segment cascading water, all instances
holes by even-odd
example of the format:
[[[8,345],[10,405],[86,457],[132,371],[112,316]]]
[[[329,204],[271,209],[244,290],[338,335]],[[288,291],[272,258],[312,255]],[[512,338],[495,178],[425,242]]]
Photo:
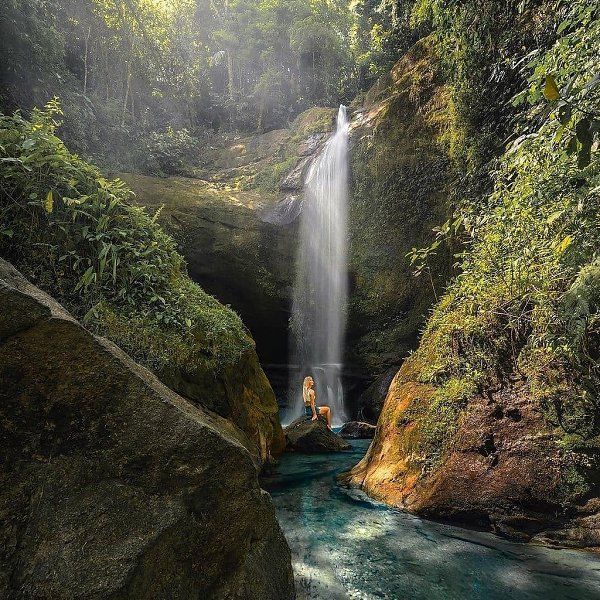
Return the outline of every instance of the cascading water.
[[[303,412],[302,379],[310,374],[315,382],[318,404],[331,406],[334,426],[346,422],[341,374],[346,319],[347,289],[347,216],[348,188],[348,137],[349,127],[345,106],[341,105],[338,113],[336,129],[311,167],[306,180],[301,218],[296,278],[294,288],[292,315],[292,363],[299,365],[299,371],[292,374],[290,396],[294,409],[294,417]]]

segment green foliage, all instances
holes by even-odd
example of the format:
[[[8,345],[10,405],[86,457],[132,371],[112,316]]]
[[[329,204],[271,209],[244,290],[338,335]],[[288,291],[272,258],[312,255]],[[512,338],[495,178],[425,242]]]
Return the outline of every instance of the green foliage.
[[[597,392],[600,386],[600,253],[600,159],[596,151],[598,143],[595,131],[586,143],[578,123],[599,113],[600,96],[592,75],[600,70],[600,55],[590,50],[600,35],[600,15],[583,2],[573,2],[557,16],[568,19],[569,26],[559,25],[562,36],[530,57],[525,68],[531,73],[524,91],[515,97],[516,106],[527,100],[529,105],[521,114],[518,132],[494,170],[494,190],[486,199],[462,206],[460,217],[468,236],[461,258],[461,272],[433,312],[414,360],[419,365],[420,381],[433,385],[441,395],[458,382],[471,391],[497,388],[516,376],[526,382],[556,436],[570,446],[576,439],[578,452],[591,455],[597,452],[600,429],[600,403]],[[579,461],[568,486],[582,494],[592,462]],[[422,447],[433,458],[442,456],[449,438],[425,436]],[[589,146],[585,162],[574,152],[572,139]],[[425,419],[434,424],[440,420],[435,401]],[[443,234],[457,225],[451,221],[439,231]],[[443,429],[453,431],[450,421]],[[460,419],[459,406],[454,419]]]
[[[61,111],[57,101],[53,100],[44,111],[34,110],[30,121],[17,114],[0,118],[0,253],[19,267],[37,284],[57,298],[94,330],[105,333],[117,343],[121,343],[137,358],[156,369],[186,365],[191,359],[218,369],[231,364],[252,345],[237,315],[206,294],[187,277],[183,260],[176,250],[174,241],[140,208],[131,203],[131,193],[120,180],[107,181],[97,169],[69,152],[55,133]]]
[[[298,161],[298,157],[292,156],[282,161],[268,166],[258,172],[252,179],[251,183],[247,187],[251,189],[256,189],[267,192],[275,192],[279,190],[279,186],[283,177],[295,166]]]
[[[193,137],[187,129],[174,130],[172,127],[168,127],[163,131],[151,133],[142,146],[143,158],[141,162],[144,171],[156,175],[175,175],[188,173],[193,165],[198,163],[198,157],[201,151],[200,144],[197,137]]]

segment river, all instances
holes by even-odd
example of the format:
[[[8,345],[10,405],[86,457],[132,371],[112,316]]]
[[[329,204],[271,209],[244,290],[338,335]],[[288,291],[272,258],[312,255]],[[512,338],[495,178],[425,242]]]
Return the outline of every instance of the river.
[[[365,454],[369,441],[352,441],[353,449],[344,453],[317,455],[285,454],[276,474],[262,483],[273,497],[280,523],[291,548],[298,600],[497,600],[600,600],[600,555],[580,551],[555,549],[511,542],[488,533],[473,531],[423,520],[372,501],[360,493],[336,486],[335,475],[355,464]]]

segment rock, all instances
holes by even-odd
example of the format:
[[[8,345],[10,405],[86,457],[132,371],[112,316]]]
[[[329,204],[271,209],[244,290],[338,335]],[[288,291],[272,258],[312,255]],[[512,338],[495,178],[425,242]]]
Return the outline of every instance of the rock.
[[[344,424],[338,433],[342,438],[365,439],[371,439],[375,436],[376,426],[365,422],[356,421],[352,421]]]
[[[298,148],[298,156],[307,156],[315,154],[320,148],[328,135],[322,133],[318,133],[309,136],[309,137],[301,141]]]
[[[308,417],[301,417],[293,422],[284,429],[288,447],[291,450],[303,453],[318,453],[335,452],[350,449],[351,447],[343,438],[328,429],[324,420],[320,419],[313,421]]]
[[[346,366],[373,378],[399,363],[415,347],[426,316],[451,274],[452,252],[440,252],[429,262],[431,281],[427,273],[416,279],[412,274],[414,269],[406,255],[413,248],[428,247],[435,239],[432,229],[450,218],[448,199],[453,176],[446,138],[455,126],[455,111],[431,37],[417,43],[369,92],[363,105],[352,107],[351,140],[351,187],[349,264],[351,288],[348,321]]]
[[[303,189],[305,178],[308,171],[313,160],[312,156],[307,156],[302,158],[283,179],[280,184],[280,190],[286,192],[301,192]]]
[[[289,549],[276,520],[270,497],[260,489],[244,433],[227,420],[190,404],[158,381],[156,377],[133,361],[114,345],[89,333],[51,298],[27,282],[14,268],[0,259],[0,596],[4,598],[93,598],[97,599],[204,598],[293,599],[294,591]]]
[[[392,366],[376,378],[374,382],[361,394],[358,400],[358,409],[357,414],[359,419],[367,421],[371,423],[376,423],[380,414],[391,383],[400,366]]]
[[[279,130],[245,138],[224,138],[213,148],[207,149],[206,168],[197,179],[181,177],[158,178],[126,173],[118,174],[135,193],[137,202],[156,215],[160,225],[175,238],[188,266],[189,275],[208,292],[237,312],[252,334],[261,363],[277,366],[287,361],[289,321],[293,282],[293,268],[296,252],[296,221],[302,207],[301,182],[290,184],[296,191],[288,194],[279,191],[280,181],[290,172],[290,166],[303,162],[305,168],[333,128],[334,108],[312,108],[298,115],[289,129]],[[213,400],[211,406],[222,414],[221,407],[231,406],[230,414],[239,414],[237,399],[226,391],[232,387],[226,382],[211,390],[192,373],[172,373],[163,378],[178,391],[194,400],[206,402],[197,396],[204,389]],[[273,453],[283,439],[280,428],[276,433]],[[270,418],[267,414],[264,434],[268,437]],[[269,405],[270,411],[276,401],[271,391]],[[288,386],[286,381],[278,391],[284,393]],[[263,395],[264,385],[256,393]]]
[[[187,262],[190,277],[221,302],[231,306],[241,317],[256,342],[256,350],[262,364],[276,363],[287,356],[289,309],[292,281],[292,270],[290,266],[295,261],[294,224],[276,225],[262,221],[268,210],[277,200],[254,192],[234,190],[210,182],[180,177],[163,179],[132,174],[119,174],[136,194],[137,201],[152,213],[164,206],[159,217],[160,225],[173,236]],[[184,385],[184,380],[193,383],[194,378],[176,373],[168,385],[182,384],[175,390],[197,401],[204,401],[197,396],[206,389],[214,400],[212,408],[221,412],[218,406],[236,405],[235,400],[228,392],[229,384],[211,390],[200,380],[194,389],[192,397],[192,385]],[[259,387],[271,398],[268,406],[276,408],[273,392],[263,385]],[[284,437],[278,431],[278,444]]]
[[[563,453],[541,411],[532,398],[526,382],[514,382],[483,397],[476,395],[470,398],[454,429],[446,422],[439,420],[429,425],[425,416],[436,391],[434,387],[419,381],[421,369],[427,367],[428,351],[422,357],[419,350],[406,361],[392,383],[379,420],[375,437],[365,457],[350,471],[340,476],[341,483],[362,489],[372,497],[421,516],[490,529],[496,533],[522,541],[533,540],[562,545],[593,547],[600,546],[600,503],[583,505],[569,497],[572,481],[578,482],[577,473],[569,463],[575,455]],[[432,435],[431,427],[445,427],[445,434],[451,440],[445,452],[435,461],[426,460],[423,448]]]
[[[302,194],[288,194],[270,210],[263,216],[262,221],[274,225],[289,225],[295,221],[301,213],[303,202]]]

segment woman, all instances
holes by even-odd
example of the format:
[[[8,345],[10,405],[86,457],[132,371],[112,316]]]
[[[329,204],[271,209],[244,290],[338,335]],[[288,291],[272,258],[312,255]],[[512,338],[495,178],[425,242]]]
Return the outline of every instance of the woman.
[[[313,378],[309,376],[304,378],[303,387],[303,397],[306,416],[312,416],[312,421],[316,420],[319,415],[325,415],[328,429],[332,430],[331,421],[331,409],[327,406],[316,406],[316,395],[313,388],[314,384]]]

